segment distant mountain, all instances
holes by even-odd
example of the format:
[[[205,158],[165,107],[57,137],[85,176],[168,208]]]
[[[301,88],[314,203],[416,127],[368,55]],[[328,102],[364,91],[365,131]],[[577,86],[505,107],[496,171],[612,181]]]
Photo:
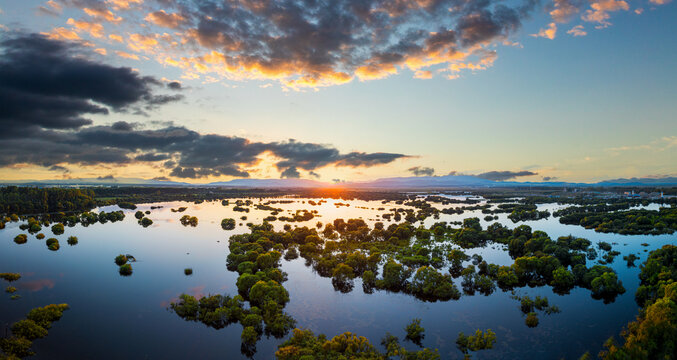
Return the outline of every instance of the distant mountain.
[[[129,178],[118,178],[107,176],[106,177],[90,178],[61,179],[47,180],[30,180],[8,181],[0,181],[0,184],[13,185],[24,185],[47,186],[52,185],[65,186],[69,185],[92,186],[103,186],[110,185],[129,186],[133,185],[150,186],[189,186],[193,185],[189,183],[151,179]]]
[[[651,185],[655,186],[660,185],[677,185],[677,177],[665,177],[661,178],[642,178],[618,179],[603,181],[596,184],[603,186],[638,186]]]
[[[228,181],[198,184],[152,179],[102,177],[96,178],[45,180],[0,181],[0,184],[11,185],[54,186],[193,186],[231,187],[236,188],[316,188],[331,187],[365,189],[406,189],[461,188],[520,187],[602,187],[625,186],[677,186],[677,177],[616,179],[593,183],[543,182],[517,182],[489,180],[470,175],[448,175],[441,176],[402,177],[384,178],[369,181],[351,182],[336,184],[307,179],[236,179]]]
[[[502,183],[473,176],[459,175],[448,175],[446,176],[433,176],[411,177],[404,177],[384,178],[371,181],[346,183],[341,185],[346,187],[367,188],[420,188],[471,187],[484,187],[501,186]]]
[[[332,184],[313,180],[303,179],[235,179],[224,182],[214,182],[203,185],[211,186],[240,187],[269,188],[312,188],[332,186],[330,185]]]

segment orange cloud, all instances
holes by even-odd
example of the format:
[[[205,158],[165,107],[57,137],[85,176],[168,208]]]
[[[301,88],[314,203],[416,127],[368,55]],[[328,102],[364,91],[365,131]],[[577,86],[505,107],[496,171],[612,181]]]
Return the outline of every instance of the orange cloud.
[[[128,53],[123,51],[117,51],[114,53],[120,57],[121,57],[134,60],[139,60],[139,58],[137,55]]]
[[[386,64],[373,63],[368,65],[358,67],[355,71],[355,75],[362,81],[369,80],[382,79],[388,77],[388,76],[397,74],[398,72],[395,66],[391,64],[386,63]]]
[[[564,23],[569,21],[573,16],[579,12],[579,8],[568,0],[554,0],[555,7],[550,13],[553,20],[558,23]]]
[[[625,11],[629,10],[629,6],[627,2],[622,0],[601,0],[593,2],[591,5],[591,9],[587,10],[582,17],[583,21],[590,22],[599,23],[598,28],[604,28],[609,26],[612,24],[608,21],[610,17],[609,12],[613,12],[622,10]]]
[[[112,4],[113,6],[116,10],[121,9],[125,9],[125,10],[130,8],[130,4],[139,4],[143,3],[143,0],[108,0],[105,2]]]
[[[650,3],[657,5],[663,5],[667,4],[671,2],[671,0],[649,0]]]
[[[103,56],[107,55],[107,50],[104,48],[98,48],[93,51],[100,54],[101,55],[105,55]]]
[[[60,40],[80,40],[80,37],[75,31],[62,27],[52,29],[49,33],[40,33],[46,36],[51,39]]]
[[[540,29],[538,33],[534,34],[531,34],[531,36],[536,37],[541,37],[546,38],[551,40],[555,38],[557,30],[557,26],[555,22],[549,24],[548,28],[542,29]]]
[[[71,18],[70,17],[66,23],[72,26],[78,31],[83,31],[88,33],[92,36],[98,38],[103,37],[104,28],[101,24],[97,23],[82,21],[77,21]]]
[[[109,39],[110,39],[117,42],[123,42],[123,40],[122,36],[114,34],[110,34],[112,35],[109,35]]]
[[[187,20],[179,14],[174,13],[168,14],[163,10],[150,13],[145,17],[146,21],[153,23],[159,26],[170,28],[177,28]]]
[[[571,35],[576,37],[585,36],[587,35],[587,33],[584,29],[583,25],[579,25],[575,26],[571,29],[566,32]]]
[[[129,48],[135,51],[140,52],[154,53],[158,45],[158,42],[154,36],[150,36],[139,34],[131,34],[129,37],[129,41],[127,44]]]
[[[431,70],[430,71],[419,70],[415,72],[414,78],[421,79],[431,79],[433,75]]]
[[[117,16],[109,10],[85,8],[82,10],[88,15],[95,18],[104,20],[109,22],[116,23],[123,21],[121,17]]]

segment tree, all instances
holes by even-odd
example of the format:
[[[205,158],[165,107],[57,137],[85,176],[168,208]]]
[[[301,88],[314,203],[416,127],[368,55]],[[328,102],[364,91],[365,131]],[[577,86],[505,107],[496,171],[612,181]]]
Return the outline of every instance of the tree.
[[[425,335],[424,336],[425,329],[420,326],[421,319],[416,318],[411,321],[405,328],[406,335],[406,339],[407,339],[415,343],[420,345],[421,342]]]
[[[56,223],[58,224],[53,225],[51,229],[54,234],[56,235],[60,235],[64,233],[65,229],[64,230],[64,225],[60,223]]]
[[[462,353],[466,354],[470,351],[476,351],[488,349],[491,349],[496,341],[496,335],[490,328],[484,332],[478,329],[477,329],[474,335],[467,336],[461,331],[458,336],[456,341],[457,347]]]

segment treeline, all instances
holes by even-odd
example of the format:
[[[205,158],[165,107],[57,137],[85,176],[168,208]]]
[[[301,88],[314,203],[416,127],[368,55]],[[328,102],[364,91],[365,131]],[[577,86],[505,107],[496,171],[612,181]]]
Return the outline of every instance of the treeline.
[[[677,231],[677,207],[661,208],[657,211],[640,209],[638,210],[616,211],[592,211],[587,207],[562,209],[554,214],[560,217],[560,223],[574,225],[579,225],[589,229],[593,229],[598,232],[609,233],[616,233],[626,235],[648,235],[671,234]]]
[[[88,189],[50,188],[23,187],[9,186],[0,188],[0,213],[9,214],[34,214],[77,211],[87,211],[97,206],[94,190]]]
[[[606,360],[629,359],[647,360],[652,359],[674,359],[677,352],[677,281],[677,246],[671,245],[666,245],[659,249],[652,251],[646,263],[641,266],[640,279],[640,286],[636,293],[636,301],[641,308],[636,320],[628,324],[627,328],[621,334],[624,341],[620,346],[612,337],[605,344],[606,350],[600,353],[600,357]],[[590,358],[587,354],[581,359]]]

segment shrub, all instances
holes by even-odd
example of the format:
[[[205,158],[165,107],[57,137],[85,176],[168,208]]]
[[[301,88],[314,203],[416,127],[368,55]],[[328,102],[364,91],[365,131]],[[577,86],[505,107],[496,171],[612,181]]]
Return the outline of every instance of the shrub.
[[[184,274],[187,276],[192,275],[193,273],[193,269],[191,268],[185,268],[184,270]]]
[[[406,335],[406,339],[410,340],[416,343],[420,343],[424,336],[425,329],[420,326],[421,319],[413,319],[412,322],[405,327]]]
[[[221,226],[223,229],[224,230],[232,230],[235,228],[236,222],[234,219],[230,218],[224,218],[221,222]]]
[[[120,275],[125,276],[130,276],[132,273],[132,268],[131,264],[125,264],[121,266],[120,265],[119,271]]]
[[[14,242],[17,244],[25,244],[27,241],[27,235],[25,234],[19,234],[14,238]]]
[[[62,316],[65,310],[69,309],[69,306],[66,304],[51,304],[44,307],[36,308],[32,309],[28,314],[26,318],[33,321],[38,325],[48,330],[51,326],[51,323],[59,320]]]
[[[46,244],[49,250],[55,251],[59,250],[60,246],[59,241],[55,238],[49,238],[48,240],[47,238]]]
[[[60,223],[56,223],[58,224],[53,225],[51,229],[54,234],[56,235],[60,235],[64,233],[65,229],[64,230],[64,225]]]
[[[75,236],[71,236],[67,239],[67,243],[71,246],[75,246],[74,245],[78,244],[78,238]]]
[[[525,321],[526,325],[531,328],[538,326],[539,322],[537,315],[535,312],[531,312],[529,313],[528,313]]]
[[[117,256],[116,255],[114,262],[119,266],[121,266],[127,263],[128,262],[128,258],[125,255],[121,254]]]
[[[14,323],[11,327],[12,333],[16,336],[25,338],[29,340],[33,340],[47,336],[48,332],[45,328],[37,324],[34,320],[25,319]]]
[[[21,278],[21,275],[18,273],[0,273],[0,278],[1,278],[9,282],[12,282],[17,280]]]

